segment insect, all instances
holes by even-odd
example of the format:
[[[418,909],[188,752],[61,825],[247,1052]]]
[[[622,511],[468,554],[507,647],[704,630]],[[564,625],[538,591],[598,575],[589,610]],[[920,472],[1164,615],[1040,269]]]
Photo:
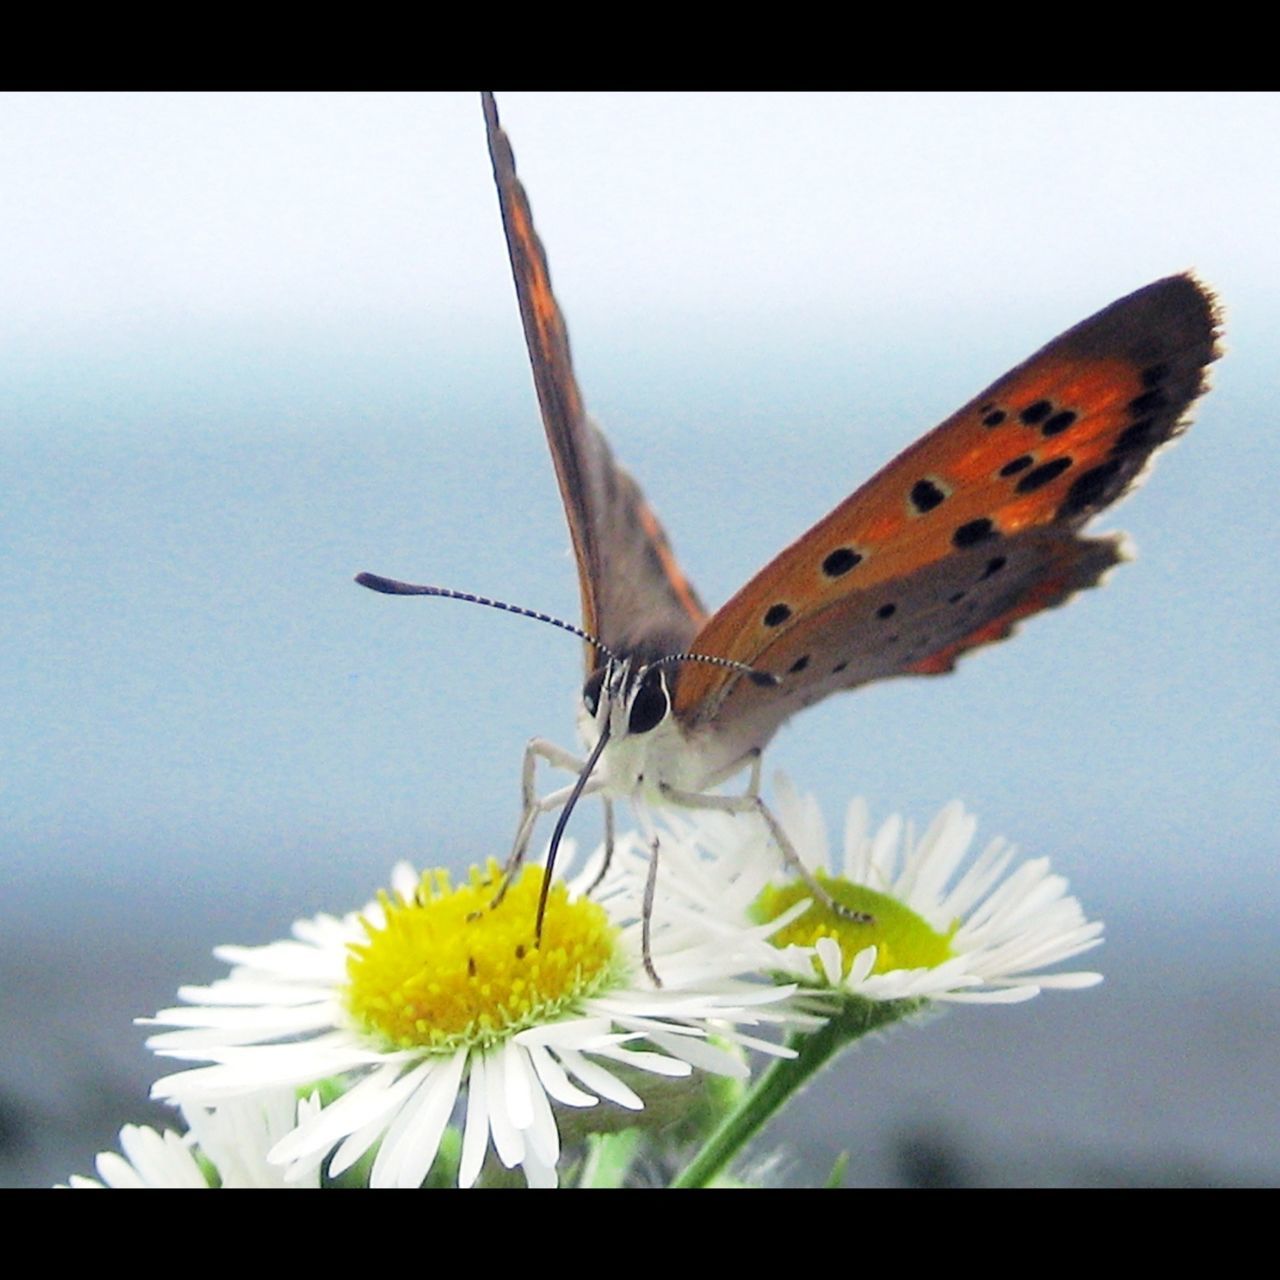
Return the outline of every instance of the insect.
[[[536,389],[579,570],[583,627],[572,629],[587,640],[579,726],[588,749],[585,759],[541,739],[530,741],[523,764],[523,811],[510,865],[522,860],[539,815],[561,808],[550,857],[581,794],[601,793],[611,833],[610,798],[632,799],[653,847],[645,916],[646,935],[657,865],[657,839],[644,815],[647,803],[757,813],[793,866],[800,862],[760,794],[760,754],[780,726],[796,712],[834,693],[888,677],[948,673],[964,653],[1006,637],[1018,622],[1098,583],[1123,557],[1122,536],[1084,537],[1082,526],[1131,488],[1157,448],[1185,428],[1185,412],[1206,387],[1206,366],[1217,357],[1218,312],[1211,294],[1190,275],[1172,275],[1122,298],[1055,339],[912,445],[755,574],[727,603],[710,613],[681,569],[655,513],[586,412],[572,366],[566,325],[551,288],[546,258],[493,98],[483,100],[490,155]],[[572,785],[538,796],[537,761],[577,773]],[[362,584],[395,594],[461,595],[361,574]],[[717,794],[712,788],[745,771],[749,778],[742,794]]]

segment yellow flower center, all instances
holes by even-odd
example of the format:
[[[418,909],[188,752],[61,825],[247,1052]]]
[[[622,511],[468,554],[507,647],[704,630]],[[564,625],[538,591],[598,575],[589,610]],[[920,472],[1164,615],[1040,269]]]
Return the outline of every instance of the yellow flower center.
[[[617,933],[601,906],[585,898],[571,901],[563,883],[555,884],[548,897],[540,944],[534,936],[543,869],[529,866],[509,884],[498,906],[493,903],[502,881],[498,864],[491,859],[485,872],[473,867],[465,884],[452,888],[446,871],[425,872],[411,901],[380,894],[386,921],[379,926],[362,919],[368,940],[350,944],[345,1005],[364,1031],[395,1049],[419,1048],[446,1053],[467,1045],[486,1047],[525,1028],[567,1015],[582,1001],[616,980],[624,965],[615,945]]]
[[[848,976],[854,957],[867,946],[876,945],[877,951],[873,972],[882,973],[897,969],[933,968],[951,957],[950,943],[959,922],[941,935],[899,900],[819,871],[817,879],[835,901],[845,907],[871,917],[868,923],[858,923],[838,915],[818,901],[770,939],[777,946],[799,945],[813,947],[821,937],[831,937],[839,943],[842,959],[842,976]],[[800,880],[766,888],[756,901],[754,913],[760,921],[773,920],[801,899],[813,897],[812,890]],[[821,977],[821,968],[815,960],[815,968]]]

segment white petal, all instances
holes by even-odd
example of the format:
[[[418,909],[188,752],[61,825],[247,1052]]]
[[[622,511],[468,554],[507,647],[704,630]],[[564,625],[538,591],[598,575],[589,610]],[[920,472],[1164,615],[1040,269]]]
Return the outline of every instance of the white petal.
[[[115,1189],[143,1189],[148,1185],[131,1163],[115,1152],[103,1152],[96,1157],[95,1166],[100,1177],[105,1185]]]
[[[752,1049],[770,1056],[785,1058],[793,1058],[798,1056],[798,1051],[787,1046],[779,1044],[773,1041],[740,1033],[735,1033],[734,1042],[746,1049]],[[826,1018],[813,1018],[810,1030],[815,1030],[825,1023]]]
[[[478,1050],[471,1054],[466,1111],[459,1169],[459,1185],[464,1188],[471,1187],[479,1175],[488,1148],[489,1130],[486,1081],[485,1080],[487,1055]]]
[[[506,1076],[506,1049],[515,1049],[514,1044],[496,1047],[489,1055],[486,1065],[487,1110],[495,1150],[506,1168],[512,1168],[524,1159],[525,1147],[521,1133],[515,1126],[507,1109]]]
[[[397,1063],[377,1068],[307,1123],[302,1124],[273,1147],[268,1157],[273,1163],[287,1163],[327,1149],[341,1139],[389,1115],[411,1095],[431,1069],[431,1062],[426,1062],[397,1079],[401,1069]]]
[[[506,1108],[512,1124],[518,1129],[525,1130],[531,1125],[533,1118],[532,1094],[541,1090],[537,1087],[536,1076],[526,1055],[520,1046],[508,1042],[502,1049]]]
[[[526,1169],[531,1160],[536,1164],[543,1164],[553,1170],[560,1155],[560,1142],[558,1128],[548,1097],[534,1079],[532,1090],[532,1120],[525,1133],[526,1152],[525,1157]]]
[[[810,871],[827,870],[830,864],[825,825],[816,797],[796,792],[786,775],[779,772],[775,777],[775,814],[798,854]]]
[[[554,1166],[546,1166],[532,1150],[526,1157],[522,1167],[529,1187],[533,1189],[554,1189],[557,1185],[557,1175]]]
[[[866,883],[869,887],[878,891],[888,891],[894,883],[901,841],[902,821],[895,815],[884,822],[872,839],[867,861],[868,871]]]
[[[213,1043],[249,1043],[262,1039],[277,1039],[334,1026],[338,1010],[330,998],[296,1007],[277,1005],[247,1008],[217,1006],[179,1007],[160,1011],[154,1018],[137,1020],[141,1023],[217,1030],[222,1038]],[[181,1033],[165,1033],[149,1038],[148,1046],[159,1050]],[[188,1033],[179,1043],[200,1042]]]
[[[974,991],[942,991],[935,994],[933,998],[951,1003],[1007,1004],[1018,1003],[1034,998],[1040,991],[1040,987],[1032,985]]]
[[[1026,976],[1028,981],[1032,981],[1041,988],[1070,990],[1090,988],[1104,981],[1104,975],[1097,972],[1081,971],[1056,974],[1035,974]]]
[[[392,890],[403,903],[412,901],[421,881],[421,876],[412,865],[402,860],[393,867],[390,879]]]
[[[595,1095],[584,1092],[572,1083],[563,1069],[544,1045],[532,1043],[525,1046],[546,1093],[563,1105],[578,1107],[595,1105],[599,1100]]]
[[[657,1033],[650,1036],[655,1044],[694,1067],[717,1074],[744,1079],[749,1073],[745,1064],[737,1057],[705,1041]],[[662,1074],[677,1074],[665,1069]],[[658,1069],[651,1065],[646,1069],[654,1070]],[[613,1051],[613,1057],[621,1051]]]
[[[824,975],[828,983],[834,986],[839,984],[841,980],[843,964],[843,959],[840,947],[834,938],[827,937],[818,938],[815,948],[818,960],[822,966]]]
[[[581,1048],[608,1034],[612,1028],[609,1018],[592,1017],[543,1024],[526,1029],[513,1037],[514,1042],[524,1045],[542,1044]]]
[[[872,973],[878,956],[878,949],[873,945],[864,948],[856,954],[852,963],[848,981],[852,983],[860,983]]]
[[[1016,851],[1014,846],[1000,839],[992,841],[963,874],[937,907],[937,918],[929,922],[940,928],[948,928],[953,920],[964,918],[1002,876]]]
[[[208,1185],[195,1160],[179,1136],[170,1131],[161,1134],[148,1127],[129,1125],[120,1130],[121,1150],[140,1177],[144,1186],[180,1186],[204,1188]]]
[[[587,1087],[615,1104],[634,1110],[641,1110],[643,1106],[642,1100],[628,1087],[601,1066],[589,1061],[577,1051],[557,1048],[556,1053],[565,1069]]]
[[[238,1053],[226,1051],[219,1055],[226,1060],[219,1065],[180,1072],[157,1080],[152,1087],[151,1096],[158,1099],[211,1104],[276,1087],[299,1085],[379,1061],[378,1057],[363,1053],[327,1051],[307,1045],[263,1047]],[[397,1066],[400,1060],[396,1059],[390,1065]],[[170,1052],[167,1056],[184,1056]]]
[[[440,1142],[453,1111],[467,1057],[467,1050],[462,1049],[448,1058],[434,1060],[430,1074],[423,1080],[414,1096],[403,1105],[388,1128],[375,1159],[369,1186],[414,1189],[423,1183],[437,1154]]]
[[[843,873],[845,877],[859,883],[868,883],[870,843],[868,839],[869,827],[869,808],[864,798],[858,797],[849,803],[845,823]]]
[[[701,1040],[662,1034],[654,1030],[650,1037],[653,1043],[669,1048],[673,1044],[681,1045],[678,1050],[673,1049],[670,1054],[647,1051],[634,1051],[618,1047],[604,1047],[591,1051],[596,1055],[635,1069],[658,1075],[681,1078],[690,1075],[691,1069],[688,1059],[690,1052],[696,1057],[698,1050],[692,1046],[704,1044]]]

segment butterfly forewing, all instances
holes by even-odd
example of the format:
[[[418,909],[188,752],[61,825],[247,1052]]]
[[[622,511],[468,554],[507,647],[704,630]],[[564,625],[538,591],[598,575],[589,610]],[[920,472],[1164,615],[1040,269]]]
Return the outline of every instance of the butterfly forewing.
[[[545,252],[534,229],[527,195],[516,174],[512,148],[500,124],[492,95],[483,95],[488,141],[513,273],[540,407],[568,520],[580,577],[584,626],[617,653],[665,654],[683,650],[705,617],[705,610],[675,559],[663,529],[631,476],[616,463],[602,434],[587,418],[572,366],[567,328],[551,287]],[[586,662],[588,672],[599,662],[593,646],[587,645]]]
[[[902,454],[770,563],[705,624],[692,643],[697,652],[726,656],[782,678],[779,687],[765,687],[736,672],[703,665],[682,670],[675,694],[675,712],[687,728],[719,731],[750,746],[762,745],[791,713],[833,692],[887,676],[948,671],[960,653],[1006,636],[1015,622],[1094,584],[1120,556],[1114,539],[1083,539],[1076,532],[1089,517],[1118,498],[1143,470],[1155,449],[1180,431],[1184,412],[1204,387],[1204,369],[1215,356],[1217,314],[1211,296],[1189,276],[1176,276],[1140,289],[1060,336]]]

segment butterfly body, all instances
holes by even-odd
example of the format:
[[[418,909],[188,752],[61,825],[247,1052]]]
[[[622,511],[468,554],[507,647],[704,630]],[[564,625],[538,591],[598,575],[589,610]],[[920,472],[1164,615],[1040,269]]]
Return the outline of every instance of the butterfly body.
[[[596,765],[602,793],[660,804],[671,792],[703,792],[745,768],[764,745],[762,741],[727,759],[717,748],[729,741],[705,729],[688,726],[671,712],[672,697],[679,680],[679,667],[666,663],[658,665],[627,657],[597,669],[586,685],[577,716],[579,735],[590,753],[608,730],[608,739]]]
[[[650,802],[659,801],[663,785],[681,789],[706,785],[699,777],[700,761],[698,753],[688,749],[683,729],[665,709],[656,724],[649,724],[648,718],[638,721],[642,728],[632,728],[637,703],[623,696],[610,700],[602,699],[599,709],[592,715],[590,701],[581,701],[577,718],[579,734],[589,753],[599,743],[605,722],[609,725],[609,739],[597,766],[602,791],[612,796]]]
[[[1191,275],[1169,276],[1120,299],[1053,340],[907,449],[775,557],[718,610],[707,612],[635,479],[617,463],[603,433],[586,415],[570,356],[568,335],[510,145],[489,94],[483,112],[499,201],[534,380],[579,571],[587,659],[579,725],[589,755],[585,761],[538,739],[531,743],[524,767],[524,813],[513,857],[522,857],[537,816],[587,793],[759,813],[787,853],[785,837],[759,798],[759,756],[781,725],[798,711],[837,692],[889,677],[945,674],[963,654],[1006,637],[1019,622],[1095,585],[1125,556],[1121,536],[1087,537],[1082,526],[1134,486],[1157,449],[1185,429],[1185,412],[1206,387],[1205,369],[1217,356],[1217,304]],[[538,797],[534,776],[537,759],[579,772],[577,785]],[[749,766],[751,774],[744,796],[717,796],[710,790]],[[726,494],[726,519],[742,504]]]

